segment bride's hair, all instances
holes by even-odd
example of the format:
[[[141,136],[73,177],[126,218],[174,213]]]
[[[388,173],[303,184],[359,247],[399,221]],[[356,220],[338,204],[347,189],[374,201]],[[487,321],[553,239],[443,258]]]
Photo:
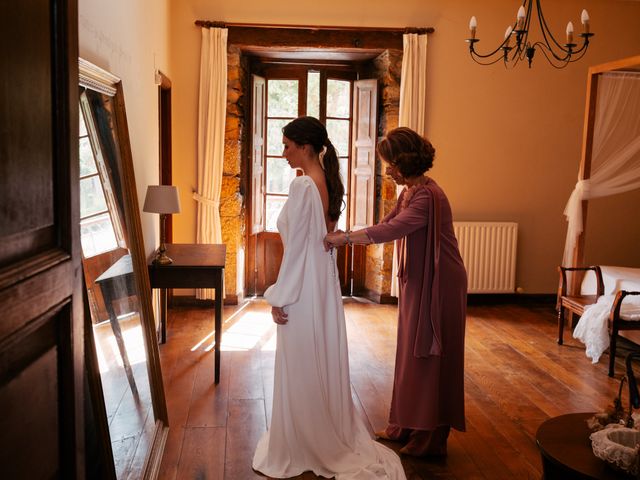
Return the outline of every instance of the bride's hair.
[[[326,152],[321,162],[324,172],[329,196],[328,215],[331,221],[337,221],[340,216],[343,202],[344,188],[339,170],[339,164],[336,150],[328,137],[327,131],[324,125],[316,118],[309,116],[304,116],[296,119],[287,124],[282,130],[284,136],[298,145],[311,145],[316,154],[320,154],[325,146]]]

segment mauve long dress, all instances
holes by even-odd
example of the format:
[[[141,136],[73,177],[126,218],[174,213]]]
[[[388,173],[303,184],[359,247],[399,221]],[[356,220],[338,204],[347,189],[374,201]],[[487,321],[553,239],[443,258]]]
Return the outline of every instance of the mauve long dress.
[[[454,233],[451,210],[447,197],[434,180],[429,178],[426,184],[403,190],[393,211],[378,224],[365,230],[375,244],[399,239],[399,296],[397,346],[394,382],[389,423],[404,428],[423,430],[433,430],[439,426],[449,426],[461,431],[465,431],[464,402],[464,343],[467,287],[467,277]]]

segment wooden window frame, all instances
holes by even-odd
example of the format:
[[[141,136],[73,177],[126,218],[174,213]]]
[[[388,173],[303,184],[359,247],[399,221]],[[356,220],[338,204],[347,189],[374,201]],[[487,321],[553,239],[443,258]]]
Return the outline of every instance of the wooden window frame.
[[[122,222],[119,217],[117,205],[111,185],[110,176],[102,157],[102,148],[96,132],[95,122],[93,118],[85,96],[80,92],[79,113],[85,123],[86,135],[89,140],[97,172],[83,177],[79,177],[79,180],[95,176],[99,177],[107,209],[100,212],[85,216],[80,215],[80,221],[107,213],[116,239],[116,247],[87,257],[82,249],[82,258],[90,258],[122,248],[126,246],[125,233],[122,229]],[[79,136],[79,139],[84,137]]]

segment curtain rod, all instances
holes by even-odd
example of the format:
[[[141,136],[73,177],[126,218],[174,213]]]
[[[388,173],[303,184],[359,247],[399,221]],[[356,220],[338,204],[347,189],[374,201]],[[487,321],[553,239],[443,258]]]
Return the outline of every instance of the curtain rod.
[[[231,27],[242,28],[286,29],[313,30],[327,30],[350,31],[377,31],[403,33],[416,33],[420,34],[429,33],[435,33],[434,27],[423,27],[419,28],[415,27],[396,28],[392,27],[365,27],[343,26],[323,26],[301,25],[279,24],[238,23],[202,20],[196,20],[194,25],[207,28],[227,28]]]

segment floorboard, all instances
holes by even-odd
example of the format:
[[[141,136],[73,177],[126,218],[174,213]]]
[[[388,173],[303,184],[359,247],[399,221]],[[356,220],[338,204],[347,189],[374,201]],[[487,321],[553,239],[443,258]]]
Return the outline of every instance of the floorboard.
[[[621,358],[617,359],[616,379],[607,377],[607,354],[595,365],[586,357],[582,345],[565,332],[565,346],[557,345],[556,315],[551,305],[486,304],[469,306],[466,333],[465,378],[466,432],[451,431],[447,458],[418,459],[402,456],[408,479],[540,479],[542,474],[540,458],[535,441],[536,428],[548,418],[566,413],[601,410],[610,404],[617,392],[623,367]],[[160,349],[170,421],[170,429],[160,471],[160,479],[213,479],[242,480],[263,477],[250,468],[255,444],[270,423],[276,329],[270,318],[270,308],[263,299],[254,299],[239,307],[225,307],[220,385],[213,385],[212,308],[177,307],[170,310],[167,342]],[[371,432],[386,426],[391,394],[395,353],[397,311],[395,306],[374,304],[360,299],[345,299],[353,396],[358,413],[368,421]],[[296,479],[309,480],[319,478],[306,472]],[[389,447],[397,451],[402,446],[387,441]]]

